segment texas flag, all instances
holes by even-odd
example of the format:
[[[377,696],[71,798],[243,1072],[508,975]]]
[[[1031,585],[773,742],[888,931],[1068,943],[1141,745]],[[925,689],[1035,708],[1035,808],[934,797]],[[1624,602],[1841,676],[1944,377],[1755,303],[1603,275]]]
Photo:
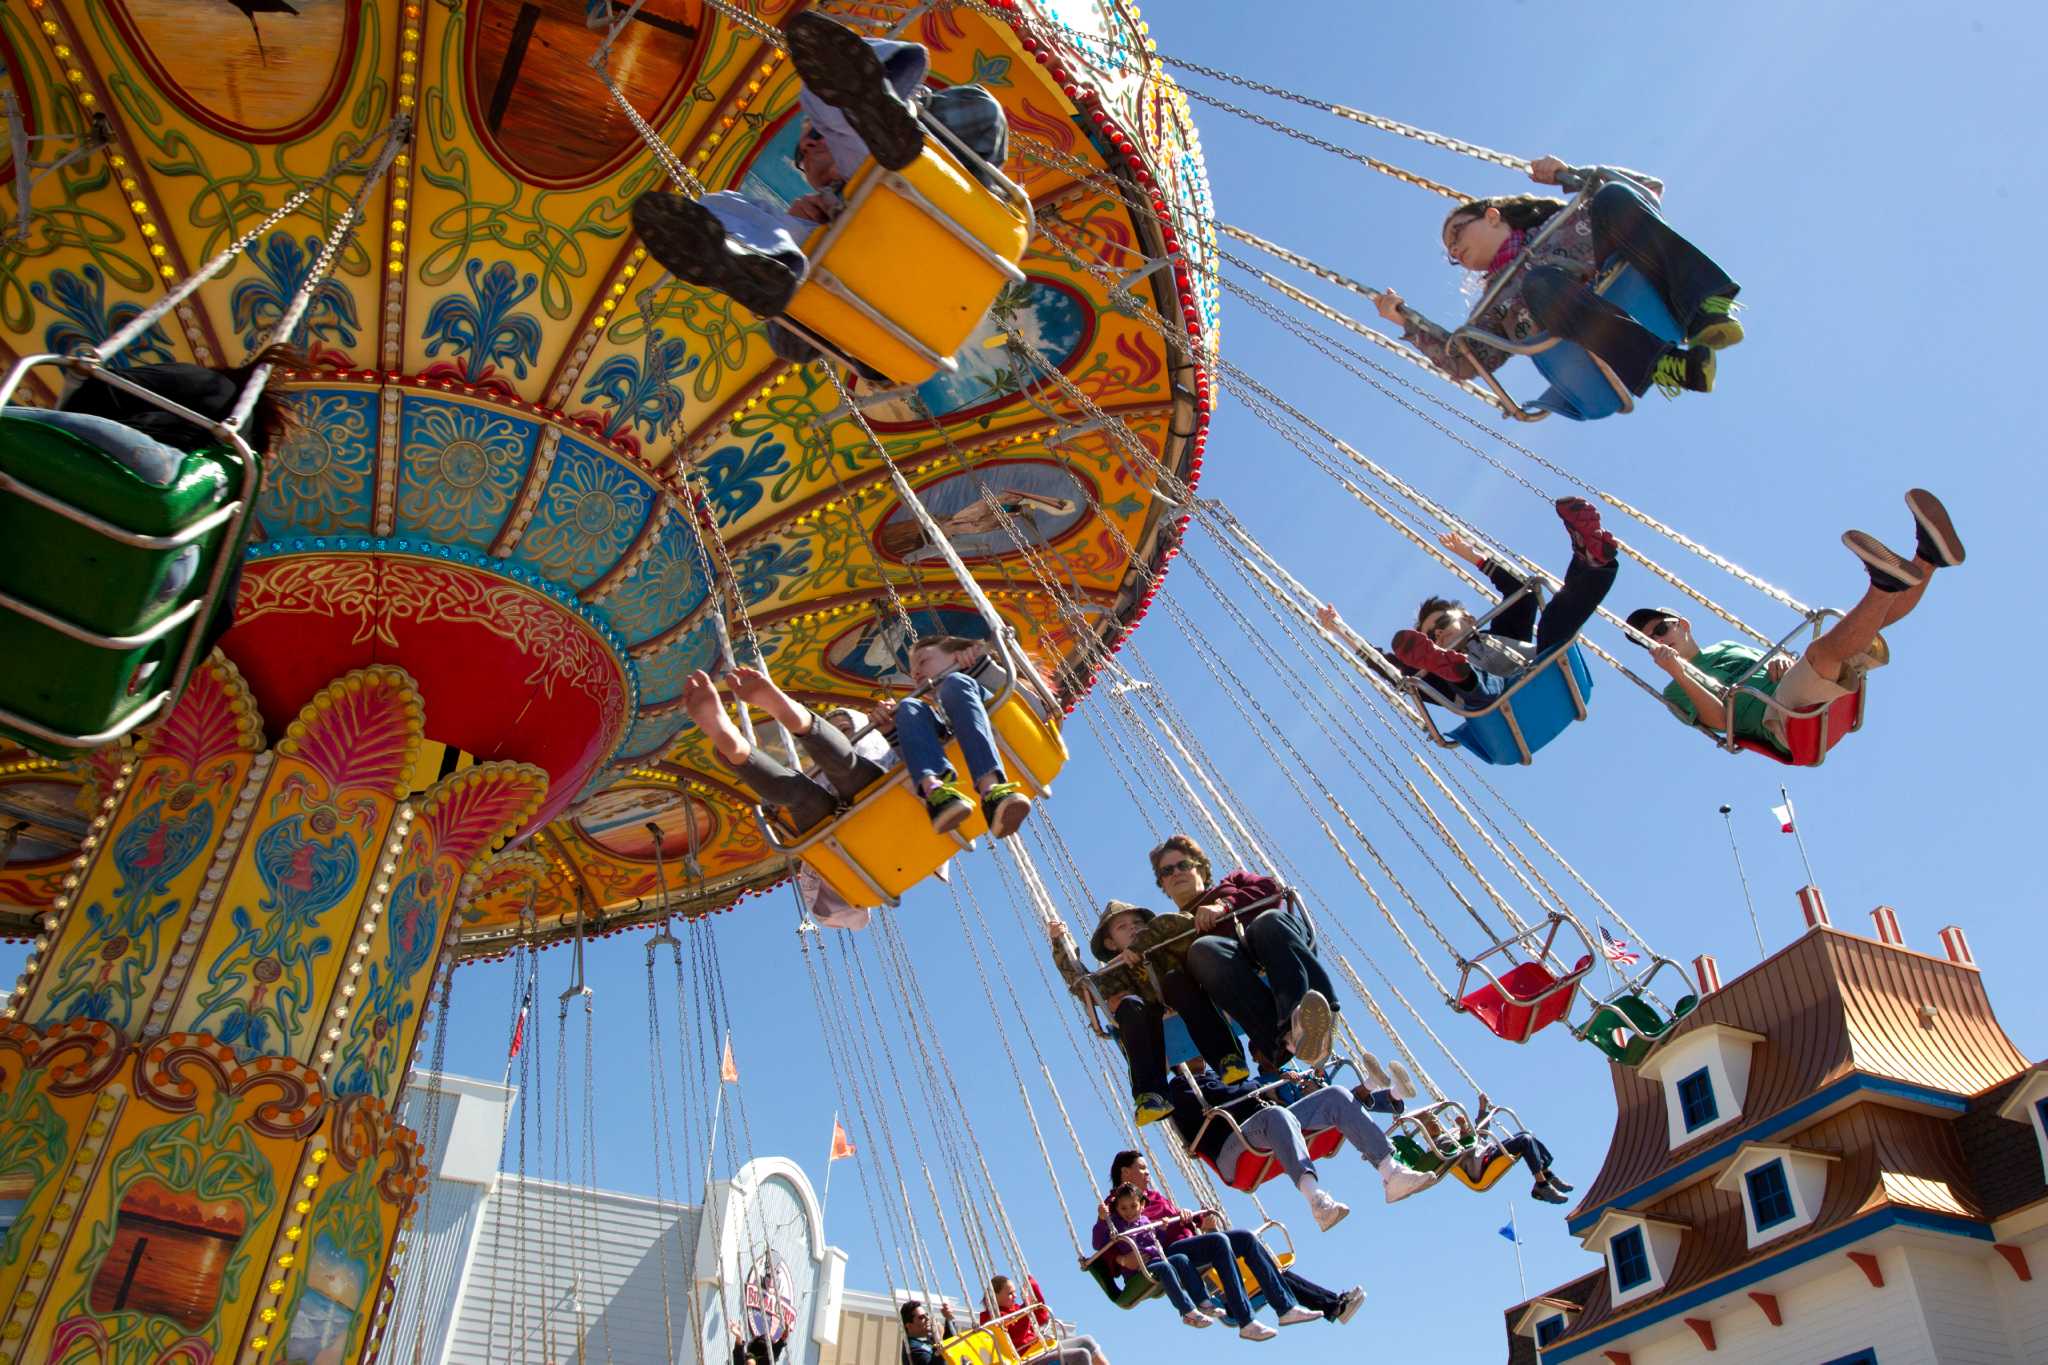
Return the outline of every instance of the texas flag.
[[[1774,818],[1778,820],[1782,833],[1795,833],[1794,810],[1789,800],[1784,804],[1771,807],[1771,812]]]

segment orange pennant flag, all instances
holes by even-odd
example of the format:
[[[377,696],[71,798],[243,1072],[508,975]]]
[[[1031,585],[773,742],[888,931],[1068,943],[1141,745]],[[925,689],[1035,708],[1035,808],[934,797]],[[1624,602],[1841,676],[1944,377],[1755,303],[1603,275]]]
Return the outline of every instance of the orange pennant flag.
[[[849,1139],[842,1125],[835,1116],[829,1157],[828,1162],[856,1155],[856,1147]]]
[[[730,1084],[737,1083],[739,1076],[734,1057],[729,1034],[725,1043],[720,1069],[720,1083]]]

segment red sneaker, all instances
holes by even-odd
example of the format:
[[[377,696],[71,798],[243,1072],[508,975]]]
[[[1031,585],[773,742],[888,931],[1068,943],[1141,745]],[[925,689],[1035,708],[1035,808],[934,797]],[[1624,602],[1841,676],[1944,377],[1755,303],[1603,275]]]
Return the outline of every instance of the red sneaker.
[[[1402,664],[1418,672],[1428,674],[1455,685],[1463,685],[1471,679],[1470,661],[1462,653],[1442,648],[1417,630],[1401,630],[1393,639],[1393,653]]]
[[[1615,536],[1603,529],[1598,509],[1585,499],[1574,497],[1556,499],[1554,505],[1569,534],[1575,553],[1593,567],[1601,569],[1613,560],[1616,550]]]

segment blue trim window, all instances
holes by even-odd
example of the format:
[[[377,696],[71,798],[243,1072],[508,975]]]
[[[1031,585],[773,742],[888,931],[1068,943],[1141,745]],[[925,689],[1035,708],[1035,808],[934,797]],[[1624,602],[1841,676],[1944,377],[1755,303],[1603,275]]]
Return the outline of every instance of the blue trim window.
[[[1652,1278],[1642,1228],[1631,1227],[1612,1236],[1609,1241],[1609,1252],[1616,1284],[1620,1291],[1625,1292],[1646,1284]]]
[[[1842,1357],[1823,1363],[1823,1365],[1879,1365],[1877,1354],[1873,1349],[1865,1349],[1850,1355]]]
[[[2035,1107],[2038,1119],[2042,1126],[2044,1132],[2048,1132],[2048,1097],[2036,1101]]]
[[[1567,1322],[1562,1314],[1556,1314],[1539,1321],[1536,1326],[1535,1340],[1538,1347],[1547,1346],[1563,1334]]]
[[[1756,1229],[1760,1232],[1788,1221],[1794,1217],[1795,1211],[1782,1159],[1775,1159],[1748,1172],[1745,1177],[1748,1197]]]
[[[1719,1115],[1710,1070],[1702,1068],[1678,1080],[1676,1087],[1685,1132],[1694,1132],[1718,1119]]]

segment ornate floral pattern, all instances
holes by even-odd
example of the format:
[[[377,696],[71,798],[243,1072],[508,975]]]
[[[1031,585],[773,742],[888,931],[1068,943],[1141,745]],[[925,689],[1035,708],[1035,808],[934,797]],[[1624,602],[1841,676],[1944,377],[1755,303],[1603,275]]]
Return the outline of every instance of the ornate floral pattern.
[[[29,292],[37,302],[57,312],[61,317],[44,328],[44,349],[54,353],[66,353],[80,345],[96,345],[142,313],[142,305],[132,302],[107,303],[105,277],[98,265],[87,263],[76,273],[67,268],[54,269],[46,282],[30,283]],[[160,324],[154,325],[110,362],[116,368],[172,361],[174,355],[169,337]]]
[[[759,434],[748,447],[735,444],[722,446],[702,462],[701,473],[706,498],[715,510],[720,527],[731,526],[762,501],[768,481],[788,471],[786,447],[772,431]]]
[[[622,353],[613,355],[593,371],[585,387],[583,402],[605,402],[612,410],[602,418],[601,430],[605,439],[614,439],[630,426],[641,428],[650,443],[681,419],[686,401],[680,381],[699,368],[703,358],[692,353],[688,338],[667,338],[658,327],[646,334],[641,357]]]
[[[273,231],[253,259],[261,276],[236,283],[230,295],[231,324],[241,333],[244,346],[252,352],[268,339],[308,280],[322,248],[321,239],[309,236],[302,241],[283,231]],[[358,323],[354,298],[348,289],[330,276],[313,287],[308,306],[292,336],[277,339],[296,342],[317,341],[348,349],[355,344]]]
[[[678,517],[669,518],[639,569],[605,599],[604,608],[615,630],[636,644],[659,634],[697,606],[704,596],[703,578],[691,531]]]
[[[495,261],[486,270],[484,260],[472,256],[464,266],[470,289],[469,298],[449,291],[430,308],[422,329],[426,355],[432,359],[446,347],[462,358],[462,364],[431,367],[427,374],[449,369],[465,384],[511,395],[511,384],[498,376],[497,365],[509,364],[518,378],[526,377],[529,366],[537,361],[543,330],[537,318],[518,309],[539,287],[538,277],[530,272],[523,277],[506,260]]]
[[[617,461],[577,440],[563,438],[532,522],[519,543],[517,554],[551,578],[585,588],[623,554],[641,530],[654,498],[650,484]]]
[[[398,528],[424,534],[442,541],[487,548],[518,494],[539,433],[537,423],[480,405],[407,395],[401,420],[399,484],[397,498]]]
[[[372,392],[353,390],[298,390],[292,396],[303,419],[291,435],[277,446],[265,468],[257,509],[261,523],[270,537],[298,532],[316,533],[369,529],[372,512],[370,490],[376,454],[377,396]]]

